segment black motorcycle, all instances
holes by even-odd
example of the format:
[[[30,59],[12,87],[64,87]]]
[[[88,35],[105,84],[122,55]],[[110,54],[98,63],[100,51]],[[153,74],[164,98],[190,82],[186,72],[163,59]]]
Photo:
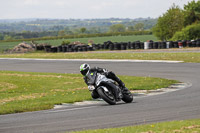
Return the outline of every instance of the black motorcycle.
[[[131,103],[133,100],[133,96],[129,90],[122,91],[122,90],[117,83],[113,80],[108,78],[103,74],[95,72],[93,73],[89,72],[86,74],[86,78],[88,78],[88,89],[91,91],[96,91],[98,94],[100,98],[101,98],[109,104],[111,105],[115,105],[116,103],[117,102],[122,100],[127,103]]]

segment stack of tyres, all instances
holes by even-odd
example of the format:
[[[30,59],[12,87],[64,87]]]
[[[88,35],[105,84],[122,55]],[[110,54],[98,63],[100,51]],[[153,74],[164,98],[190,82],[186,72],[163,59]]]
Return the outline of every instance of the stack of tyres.
[[[166,42],[164,40],[161,44],[161,49],[166,49]]]
[[[61,45],[59,46],[58,47],[57,52],[62,52],[62,45]]]
[[[88,45],[85,45],[87,50],[88,51],[92,51],[93,50],[92,46]]]
[[[109,50],[114,50],[114,44],[109,44]]]
[[[183,47],[186,47],[187,45],[186,41],[187,42],[186,40],[182,40]]]
[[[131,49],[131,42],[128,42],[127,45],[127,49]]]
[[[192,43],[192,47],[196,47],[196,41],[193,40]]]
[[[150,41],[149,44],[149,49],[153,49],[153,41]]]
[[[100,48],[100,44],[92,44],[93,51],[94,50],[99,50]]]
[[[158,49],[161,49],[162,47],[162,43],[160,42],[158,42]]]
[[[103,43],[101,46],[101,49],[105,49],[105,45]]]
[[[135,42],[132,42],[130,45],[130,49],[135,49]]]
[[[114,49],[117,50],[121,50],[121,44],[119,43],[114,43]]]
[[[85,51],[87,51],[87,47],[86,46],[82,46],[82,50]]]
[[[192,42],[190,41],[185,42],[187,43],[187,47],[192,47]]]
[[[158,42],[153,42],[153,49],[158,49]]]
[[[96,44],[92,44],[92,46],[93,50],[97,50],[97,46],[99,45]]]
[[[129,49],[129,42],[127,42],[125,43],[126,47],[126,50]]]
[[[101,49],[101,44],[97,44],[96,49],[99,50]]]
[[[200,39],[196,40],[196,46],[199,47],[200,47]]]
[[[58,47],[51,47],[51,52],[55,53],[56,52],[58,51]]]
[[[140,41],[136,41],[135,44],[135,49],[140,49]]]
[[[125,43],[121,43],[121,50],[126,50],[127,48],[127,44]]]
[[[178,43],[178,41],[175,41],[174,44],[174,48],[179,48]]]
[[[36,50],[40,50],[40,51],[44,50],[44,46],[42,45],[36,45]]]
[[[67,52],[68,46],[66,45],[62,45],[62,52]]]
[[[110,47],[110,45],[114,44],[110,41],[106,41],[108,42],[104,42],[104,49],[109,49]]]
[[[78,52],[78,45],[76,45],[73,47],[74,51],[74,52]]]
[[[94,51],[94,47],[92,46],[86,46],[88,47],[88,51]]]
[[[173,48],[174,47],[174,43],[175,42],[171,41],[169,42],[168,43],[168,48]]]
[[[104,49],[106,50],[108,48],[107,44],[103,44]]]
[[[45,48],[46,53],[47,52],[51,52],[51,45],[46,45]]]
[[[68,52],[74,52],[73,45],[68,45]]]
[[[179,48],[183,48],[183,44],[182,41],[179,41],[178,44]]]
[[[83,50],[81,46],[78,46],[77,49],[78,52],[82,52]]]
[[[144,42],[140,42],[140,49],[144,49]]]

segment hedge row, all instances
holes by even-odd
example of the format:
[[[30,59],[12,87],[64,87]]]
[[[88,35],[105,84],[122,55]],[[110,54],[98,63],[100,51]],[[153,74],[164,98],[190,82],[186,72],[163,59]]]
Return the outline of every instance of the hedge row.
[[[98,37],[114,36],[118,36],[120,35],[124,36],[133,35],[150,35],[153,33],[150,31],[131,31],[133,32],[129,31],[131,32],[121,32],[111,33],[107,33],[91,34],[76,34],[72,35],[58,36],[52,36],[48,37],[36,38],[25,39],[9,40],[4,40],[0,41],[1,42],[12,42],[27,41],[34,41],[49,40],[67,39],[79,38],[83,38]]]

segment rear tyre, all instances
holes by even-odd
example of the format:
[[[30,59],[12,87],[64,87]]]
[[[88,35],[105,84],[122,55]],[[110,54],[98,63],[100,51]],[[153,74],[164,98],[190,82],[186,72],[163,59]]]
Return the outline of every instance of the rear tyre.
[[[123,96],[122,100],[127,103],[131,103],[133,101],[133,97],[132,93],[128,90],[124,93],[123,92]]]
[[[102,88],[100,88],[97,90],[100,97],[109,104],[111,105],[115,105],[116,103],[114,96],[111,92],[107,92]]]

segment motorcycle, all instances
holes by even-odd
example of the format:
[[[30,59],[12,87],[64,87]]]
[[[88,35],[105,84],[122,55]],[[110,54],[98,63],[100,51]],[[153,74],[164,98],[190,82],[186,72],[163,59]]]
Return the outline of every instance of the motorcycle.
[[[95,72],[93,73],[89,72],[86,74],[86,78],[88,78],[88,87],[89,91],[96,91],[100,98],[101,98],[106,102],[111,105],[115,105],[116,103],[117,102],[122,100],[126,103],[131,103],[133,100],[133,96],[129,90],[122,91],[122,90],[117,83],[113,80],[108,78],[103,74]]]

